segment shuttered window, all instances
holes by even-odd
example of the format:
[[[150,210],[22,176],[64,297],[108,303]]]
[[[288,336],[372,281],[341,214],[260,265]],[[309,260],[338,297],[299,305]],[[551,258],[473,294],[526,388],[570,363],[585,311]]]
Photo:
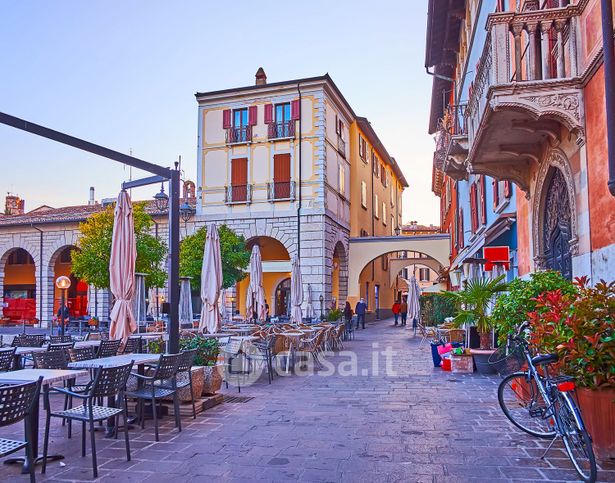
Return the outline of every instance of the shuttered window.
[[[470,190],[470,197],[471,219],[471,227],[472,233],[476,232],[478,228],[478,224],[477,201],[477,192],[476,183],[472,183]]]
[[[275,199],[290,199],[290,153],[285,153],[283,154],[278,154],[274,155],[274,195]]]
[[[365,181],[361,181],[361,206],[366,209],[367,209],[367,185]]]
[[[248,162],[247,158],[236,158],[231,161],[231,175],[232,197],[232,202],[247,201],[248,170]]]
[[[479,194],[478,198],[480,205],[480,224],[485,225],[487,222],[487,216],[486,193],[486,180],[484,175],[480,175],[478,182],[478,190]]]
[[[500,202],[499,197],[499,181],[495,179],[492,180],[493,200],[493,209],[496,210],[499,205]]]

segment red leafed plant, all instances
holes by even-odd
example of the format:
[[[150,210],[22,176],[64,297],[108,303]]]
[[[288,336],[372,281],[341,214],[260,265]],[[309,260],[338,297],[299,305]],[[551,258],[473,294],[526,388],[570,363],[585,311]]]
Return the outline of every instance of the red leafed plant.
[[[556,352],[560,355],[559,370],[574,377],[580,386],[592,389],[615,387],[615,282],[607,283],[602,280],[593,287],[589,286],[587,277],[575,279],[577,293],[564,294],[559,290],[544,293],[536,298],[536,307],[541,311],[527,314],[532,325],[530,341],[542,353]]]

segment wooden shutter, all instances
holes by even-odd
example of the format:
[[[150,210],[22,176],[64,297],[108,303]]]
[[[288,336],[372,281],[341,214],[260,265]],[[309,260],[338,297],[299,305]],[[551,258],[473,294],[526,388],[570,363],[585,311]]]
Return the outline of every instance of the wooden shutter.
[[[294,120],[299,120],[300,116],[300,103],[299,99],[296,99],[291,102],[291,119]]]
[[[231,126],[231,109],[227,109],[223,111],[223,129],[229,129]]]
[[[492,179],[493,199],[493,207],[494,211],[496,210],[499,204],[499,184],[498,180],[494,179]]]
[[[274,122],[273,117],[273,104],[266,104],[264,107],[264,121],[266,124],[270,124]]]
[[[339,122],[338,117],[339,116],[335,115],[335,130],[336,134],[340,135],[339,126]]]
[[[461,208],[459,209],[458,222],[458,231],[459,229],[458,238],[458,245],[461,250],[464,246],[464,226],[463,209]]]
[[[510,181],[506,180],[505,182],[504,180],[504,195],[506,198],[510,198],[512,195],[512,186]]]
[[[471,219],[471,227],[473,234],[477,229],[478,222],[477,211],[477,201],[476,184],[472,182],[470,190],[470,197]]]
[[[274,155],[274,193],[275,199],[286,199],[290,198],[290,156],[289,152],[284,154],[278,154]]]
[[[480,220],[483,225],[487,223],[487,216],[486,193],[486,180],[484,174],[479,178],[480,190],[480,210],[481,220]]]
[[[231,174],[232,196],[232,201],[245,201],[247,200],[248,164],[247,158],[234,158],[231,163]]]
[[[248,123],[251,127],[257,124],[257,106],[251,106],[249,108],[248,119]]]

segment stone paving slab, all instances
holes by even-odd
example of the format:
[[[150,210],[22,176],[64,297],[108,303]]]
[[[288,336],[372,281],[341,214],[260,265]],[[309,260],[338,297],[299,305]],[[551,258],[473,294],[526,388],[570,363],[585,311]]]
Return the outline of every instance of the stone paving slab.
[[[345,377],[339,373],[348,369],[351,355],[338,354],[328,359],[340,369],[332,375],[278,376],[270,386],[264,377],[252,386],[242,388],[240,395],[235,388],[223,389],[224,394],[254,397],[246,403],[225,403],[201,414],[195,419],[183,417],[183,431],[179,433],[168,416],[160,424],[160,442],[155,442],[152,422],[147,420],[145,429],[135,428],[130,432],[132,460],[126,462],[122,434],[116,441],[97,433],[98,481],[164,483],[211,481],[406,482],[489,482],[578,481],[561,445],[556,445],[544,461],[539,458],[548,443],[519,432],[508,423],[496,402],[497,377],[446,373],[432,367],[429,348],[411,335],[409,330],[392,327],[391,321],[379,321],[356,333],[356,340],[346,343],[346,349],[354,352],[359,375]],[[80,427],[76,424],[71,441],[58,420],[52,420],[50,452],[65,454],[65,461],[49,463],[47,475],[36,474],[39,481],[93,481],[89,448],[86,458],[80,457]],[[28,481],[15,466],[0,465],[0,481]],[[615,481],[615,462],[603,462],[599,475],[599,481]],[[0,437],[23,438],[23,425],[0,429]],[[395,351],[392,367],[396,374],[385,373],[386,359],[379,353],[389,347]],[[41,447],[44,424],[41,420]],[[53,404],[62,404],[57,397]]]

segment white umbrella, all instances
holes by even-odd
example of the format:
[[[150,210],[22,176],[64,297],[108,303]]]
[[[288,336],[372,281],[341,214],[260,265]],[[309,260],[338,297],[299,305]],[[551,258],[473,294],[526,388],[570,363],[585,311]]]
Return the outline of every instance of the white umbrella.
[[[222,289],[218,300],[218,307],[221,321],[223,321],[227,318],[226,309],[226,289]]]
[[[87,302],[86,313],[91,317],[93,316],[92,312],[95,304],[94,303],[94,287],[90,284],[88,284],[87,295]]]
[[[185,329],[185,325],[192,329],[193,317],[190,277],[182,277],[180,283],[180,296],[179,315],[180,327]]]
[[[220,327],[220,315],[218,305],[218,301],[222,287],[223,279],[219,234],[216,226],[213,222],[208,228],[204,249],[204,256],[201,274],[201,295],[202,305],[199,329],[211,333],[215,333],[219,331]]]
[[[302,277],[299,260],[297,256],[295,256],[292,261],[291,284],[291,303],[292,307],[291,312],[291,319],[295,321],[295,323],[301,323],[303,318],[301,306],[303,302],[304,295],[303,290]]]
[[[257,311],[257,319],[264,320],[266,314],[264,290],[262,284],[262,261],[259,246],[255,244],[252,249],[249,266],[249,272],[250,280],[247,292],[246,301],[246,318],[251,319],[255,311]]]
[[[312,289],[311,284],[307,284],[307,290],[306,307],[305,314],[306,318],[310,319],[310,320],[314,318],[316,315],[315,316],[315,311],[313,307],[312,293]]]
[[[126,191],[122,190],[119,195],[114,214],[114,222],[109,266],[110,288],[115,300],[110,316],[110,338],[126,340],[137,328],[132,309],[132,299],[134,295],[135,285],[136,242],[135,238],[133,212],[130,197]]]
[[[420,320],[420,303],[419,299],[420,295],[420,288],[417,281],[415,276],[413,274],[408,282],[408,300],[407,298],[408,311],[407,316],[409,320]]]

